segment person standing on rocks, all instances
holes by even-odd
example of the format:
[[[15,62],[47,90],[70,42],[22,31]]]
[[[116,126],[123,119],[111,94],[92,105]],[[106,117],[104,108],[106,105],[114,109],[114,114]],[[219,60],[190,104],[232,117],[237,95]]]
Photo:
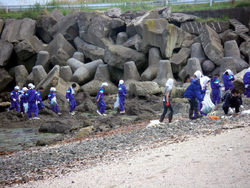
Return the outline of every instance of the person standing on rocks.
[[[19,112],[19,93],[18,95],[19,87],[17,86],[15,86],[13,91],[10,93],[11,105],[11,107],[7,110],[9,111],[15,109],[16,109],[17,112]]]
[[[74,88],[76,88],[76,84],[74,82],[69,88],[66,93],[66,96],[67,100],[70,104],[70,109],[69,114],[71,115],[75,115],[75,112],[73,110],[75,109],[76,105],[77,105],[75,99],[74,100],[74,95],[75,91],[74,93]]]
[[[25,94],[27,98],[28,104],[28,116],[30,120],[35,119],[41,119],[39,118],[38,117],[38,108],[36,102],[37,104],[37,92],[34,88],[36,87],[34,85],[30,83],[28,86],[29,89]],[[32,113],[34,113],[34,118],[32,118]]]
[[[199,114],[198,108],[198,104],[197,100],[200,101],[204,100],[202,99],[201,90],[200,79],[202,75],[200,71],[196,71],[194,74],[195,78],[194,82],[188,86],[184,94],[184,98],[185,96],[188,100],[190,104],[189,114],[189,118],[192,119],[200,118],[203,116]],[[195,118],[193,115],[194,111],[195,113]]]
[[[173,117],[173,113],[174,113],[172,105],[170,103],[172,99],[171,97],[171,93],[174,81],[172,78],[169,78],[166,83],[166,86],[164,91],[163,104],[164,110],[160,118],[160,122],[164,122],[163,121],[168,110],[169,108],[170,112],[170,113],[168,117],[169,119],[169,123],[171,123]]]
[[[96,97],[98,106],[99,107],[99,111],[98,109],[97,112],[100,116],[105,116],[108,114],[105,114],[105,111],[106,105],[103,99],[104,99],[104,94],[105,88],[109,87],[108,86],[108,83],[104,82],[105,83],[102,83],[101,87],[98,92]]]
[[[55,91],[56,93],[56,88],[55,87],[51,87],[50,92],[48,95],[49,100],[50,100],[51,109],[54,113],[56,111],[57,114],[60,115],[62,114],[59,112],[59,110],[56,98]]]
[[[225,88],[225,92],[230,89],[231,91],[234,87],[232,81],[236,80],[235,79],[233,73],[230,69],[228,69],[223,73],[223,77],[222,75],[223,79]]]
[[[200,81],[202,92],[201,90],[202,100],[203,101],[206,94],[207,89],[207,85],[210,81],[210,78],[206,76],[205,76],[201,78]],[[200,112],[200,114],[204,115],[208,115],[207,114],[201,111],[202,107],[202,103],[200,100],[198,104],[198,109]]]
[[[220,87],[222,87],[222,84],[220,84],[218,78],[219,78],[219,74],[215,74],[215,75],[212,79],[210,83],[211,84],[212,92],[212,101],[214,104],[215,106],[217,102],[218,105],[220,101],[221,96],[220,98],[221,95],[220,91]]]
[[[42,101],[42,98],[41,93],[43,92],[44,88],[42,87],[41,86],[37,92],[38,100],[37,101],[37,105],[40,111],[41,110],[45,107],[45,106]]]
[[[245,88],[244,96],[245,94],[248,99],[250,96],[250,68],[248,68],[245,73],[243,79],[243,81]]]
[[[124,80],[120,80],[119,82],[118,89],[119,100],[120,108],[121,112],[120,110],[120,114],[125,114],[125,110],[124,106],[126,94],[127,90],[126,91],[126,86],[124,84]]]
[[[238,90],[235,87],[232,91],[227,93],[225,97],[225,99],[223,103],[222,108],[223,109],[225,114],[227,115],[228,113],[228,111],[232,111],[232,108],[235,108],[235,113],[238,114],[240,108],[244,108],[244,106],[242,104],[242,100]]]
[[[27,102],[27,98],[26,93],[28,90],[28,88],[27,87],[23,87],[21,94],[19,95],[20,101],[20,110],[21,114],[26,113],[27,112],[24,107],[24,106]]]

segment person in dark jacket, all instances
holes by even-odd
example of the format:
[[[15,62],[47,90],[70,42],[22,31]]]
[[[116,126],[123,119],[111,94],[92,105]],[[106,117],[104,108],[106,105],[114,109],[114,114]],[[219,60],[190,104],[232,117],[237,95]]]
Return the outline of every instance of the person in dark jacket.
[[[170,102],[171,102],[171,93],[174,81],[172,78],[169,78],[166,83],[165,92],[164,90],[163,104],[164,110],[160,118],[160,122],[164,122],[163,121],[168,110],[169,109],[170,109],[170,113],[168,119],[169,117],[169,123],[171,123],[173,116],[173,112],[174,114],[173,108]]]
[[[250,68],[248,68],[245,73],[243,78],[243,82],[245,87],[245,90],[244,95],[246,95],[248,99],[250,96]]]
[[[98,109],[97,112],[100,116],[107,116],[107,114],[105,114],[106,103],[104,101],[104,92],[106,87],[108,87],[108,83],[104,82],[105,83],[102,83],[101,87],[98,92],[96,97],[98,106],[99,107],[99,111]]]
[[[34,88],[36,87],[32,84],[29,84],[28,87],[29,89],[25,94],[27,98],[28,104],[28,116],[30,120],[35,119],[39,119],[38,116],[38,108],[36,103],[37,101],[37,92]],[[34,118],[32,118],[32,113],[34,113]]]
[[[198,108],[198,104],[197,100],[200,101],[204,100],[202,99],[201,90],[200,79],[202,75],[199,73],[195,73],[195,79],[193,83],[189,86],[188,87],[185,92],[184,95],[188,100],[190,104],[189,114],[189,118],[192,119],[200,118],[203,116],[199,114]],[[195,118],[193,115],[195,111]]]
[[[70,104],[70,109],[69,114],[74,115],[75,115],[75,112],[73,111],[77,105],[75,99],[74,100],[74,95],[75,91],[74,93],[74,88],[76,88],[76,84],[74,82],[69,88],[66,93],[66,96],[67,100]]]
[[[220,89],[221,85],[218,80],[219,76],[219,74],[215,74],[215,75],[212,79],[210,83],[211,84],[212,92],[212,101],[214,104],[215,106],[217,102],[218,105],[220,101],[221,92],[220,94]]]
[[[124,85],[124,81],[122,80],[119,81],[118,90],[119,99],[120,109],[120,114],[125,114],[125,110],[124,106],[126,94],[127,90],[126,91],[126,86]]]
[[[223,103],[222,108],[223,109],[225,114],[228,114],[228,111],[231,111],[231,108],[235,108],[235,112],[236,114],[239,113],[240,106],[242,108],[244,108],[242,104],[242,100],[238,90],[235,87],[232,91],[227,93],[225,97],[225,99]]]
[[[232,81],[236,80],[235,79],[233,73],[229,68],[228,70],[227,70],[224,72],[222,77],[223,77],[224,84],[225,88],[225,92],[230,89],[231,91],[234,87]]]
[[[19,87],[17,86],[15,86],[13,91],[10,93],[11,105],[11,107],[7,110],[9,111],[15,109],[16,109],[17,112],[19,112],[19,95],[18,90],[19,92]]]

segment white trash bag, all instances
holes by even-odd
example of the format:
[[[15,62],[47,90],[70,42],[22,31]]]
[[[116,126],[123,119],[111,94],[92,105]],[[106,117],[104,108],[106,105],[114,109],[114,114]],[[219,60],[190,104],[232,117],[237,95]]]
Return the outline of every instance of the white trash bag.
[[[28,103],[23,103],[24,111],[26,114],[28,110]]]
[[[57,104],[56,97],[53,97],[51,100],[51,105],[54,106]]]
[[[202,106],[201,110],[202,112],[207,114],[212,111],[215,106],[212,102],[210,96],[210,90],[207,90],[205,96],[204,95],[204,100],[202,102]]]
[[[119,97],[117,93],[116,102],[114,104],[114,108],[120,107],[119,106]]]

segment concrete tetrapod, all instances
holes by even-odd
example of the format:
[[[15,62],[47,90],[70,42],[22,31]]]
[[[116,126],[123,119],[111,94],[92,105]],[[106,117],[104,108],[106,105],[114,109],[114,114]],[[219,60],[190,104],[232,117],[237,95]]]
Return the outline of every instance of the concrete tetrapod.
[[[166,81],[167,83],[168,78],[172,78],[174,79],[172,71],[171,65],[169,60],[160,60],[159,62],[159,66],[156,79],[154,80],[153,81],[157,83],[159,85],[163,87],[165,87]]]
[[[47,73],[50,71],[49,60],[50,59],[49,52],[45,51],[40,51],[38,54],[37,59],[35,65],[42,65]]]
[[[124,83],[125,81],[124,85],[126,86],[128,92],[130,90],[129,86],[131,82],[132,83],[136,82],[140,80],[140,75],[135,64],[135,62],[131,61],[124,63]]]
[[[44,69],[42,65],[36,65],[38,66],[34,66],[32,70],[33,74],[34,84],[36,85],[40,83],[47,75],[47,74]]]
[[[26,80],[28,76],[29,75],[27,70],[24,65],[18,65],[20,66],[16,66],[15,69],[15,77],[16,85],[20,87],[18,88],[22,88],[26,83]]]
[[[107,82],[108,83],[108,87],[105,90],[105,94],[117,94],[118,92],[118,87],[113,84],[110,80],[110,76],[107,64],[101,64],[99,65],[98,66],[95,74],[95,78],[93,80],[86,84],[81,87],[81,91],[86,92],[87,92],[91,95],[93,95],[93,96],[97,94],[103,82]]]
[[[67,60],[67,65],[71,67],[69,68],[71,68],[73,73],[80,67],[84,66],[84,63],[83,63],[78,60],[74,58],[71,58]]]

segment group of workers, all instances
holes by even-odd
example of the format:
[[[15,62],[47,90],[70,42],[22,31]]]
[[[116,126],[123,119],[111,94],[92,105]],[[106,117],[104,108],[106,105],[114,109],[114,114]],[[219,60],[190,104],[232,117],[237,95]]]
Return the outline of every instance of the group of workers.
[[[20,91],[18,86],[14,86],[14,90],[10,93],[11,107],[7,109],[9,111],[14,109],[22,114],[27,113],[30,120],[35,119],[39,119],[38,116],[38,111],[43,109],[45,106],[42,101],[42,97],[41,94],[43,91],[43,87],[40,87],[38,91],[35,90],[35,86],[32,83],[28,84],[28,88],[24,86]],[[73,115],[75,114],[73,110],[75,109],[76,105],[76,103],[74,97],[74,89],[76,86],[75,82],[69,88],[66,93],[66,96],[67,100],[70,104],[70,109],[69,114]],[[50,93],[48,94],[48,98],[50,101],[50,106],[52,111],[58,113],[56,114],[61,115],[60,111],[59,110],[55,93],[56,92],[56,88],[52,87],[50,89]],[[34,117],[32,117],[32,113],[34,113]],[[20,105],[20,111],[19,108],[19,103]]]

